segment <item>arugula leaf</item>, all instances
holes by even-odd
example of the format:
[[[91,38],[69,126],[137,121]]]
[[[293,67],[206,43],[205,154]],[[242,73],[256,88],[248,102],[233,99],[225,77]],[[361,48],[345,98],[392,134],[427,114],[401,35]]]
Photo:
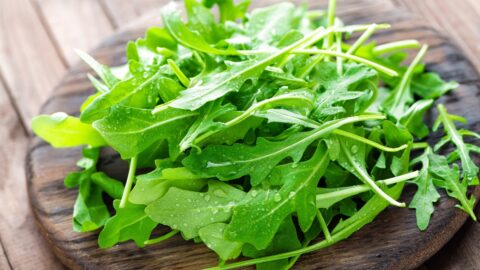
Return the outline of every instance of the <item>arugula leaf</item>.
[[[293,222],[291,217],[289,216],[282,222],[278,230],[275,235],[274,239],[267,248],[261,250],[257,250],[254,246],[246,244],[243,250],[243,255],[248,257],[255,258],[289,251],[297,249],[301,247],[301,244],[298,238],[294,223]],[[279,260],[263,263],[257,265],[257,269],[261,269],[265,270],[270,269],[288,269],[287,267],[289,263],[288,259]]]
[[[298,133],[291,136],[283,141],[276,142],[268,141],[260,136],[253,147],[242,144],[235,144],[231,146],[227,146],[219,145],[209,146],[199,154],[191,154],[181,162],[188,168],[203,175],[210,177],[217,177],[221,180],[225,181],[235,179],[245,175],[250,175],[252,185],[258,185],[263,181],[276,164],[288,157],[292,158],[294,162],[298,162],[302,158],[304,150],[314,141],[327,135],[334,130],[346,124],[371,119],[380,119],[376,115],[353,117],[330,121],[311,131]]]
[[[462,175],[469,183],[474,185],[479,183],[478,176],[479,168],[475,164],[470,157],[470,151],[465,143],[464,143],[462,135],[459,133],[454,124],[453,121],[459,118],[448,113],[445,107],[441,103],[437,107],[439,113],[439,117],[434,125],[433,130],[436,131],[441,123],[444,127],[445,131],[448,135],[448,139],[457,147],[456,151],[461,160],[462,164]]]
[[[93,123],[93,127],[103,136],[110,146],[111,146],[121,154],[122,158],[127,159],[133,157],[142,152],[153,144],[165,140],[169,141],[170,157],[175,158],[178,154],[178,143],[186,132],[188,127],[197,113],[173,108],[168,108],[161,112],[153,115],[151,110],[145,109],[133,108],[122,106],[116,106],[108,116]]]
[[[89,55],[88,54],[84,52],[79,50],[75,50],[75,51],[83,61],[89,65],[98,75],[106,85],[108,88],[112,88],[118,81],[119,83],[119,79],[115,77],[109,67],[101,64],[99,63]]]
[[[110,216],[108,209],[103,200],[102,194],[104,191],[113,196],[119,196],[118,189],[123,190],[123,184],[115,180],[102,175],[96,174],[96,166],[99,156],[99,148],[84,148],[83,153],[83,158],[78,161],[77,165],[85,170],[78,172],[73,172],[67,175],[64,182],[69,189],[78,186],[78,195],[74,206],[73,217],[73,229],[78,232],[83,232],[92,231],[102,227]]]
[[[50,115],[40,115],[33,118],[31,124],[33,131],[40,137],[55,147],[74,147],[82,145],[89,145],[92,147],[97,147],[106,145],[105,141],[99,133],[89,125],[83,123],[77,118],[68,115],[65,113],[60,112]]]
[[[150,218],[156,222],[180,230],[186,239],[191,239],[198,236],[198,233],[201,228],[214,223],[225,222],[229,220],[232,214],[232,208],[236,206],[245,196],[244,192],[236,188],[218,181],[213,180],[208,183],[208,192],[197,192],[182,190],[175,187],[170,188],[164,196],[146,207],[145,211]]]
[[[182,21],[181,18],[180,13],[177,8],[175,3],[172,2],[163,8],[161,13],[163,22],[170,35],[174,37],[177,42],[184,46],[201,52],[213,54],[223,55],[227,55],[236,54],[235,50],[231,48],[225,50],[216,48],[212,46],[203,38],[202,34],[205,34],[205,31],[200,32],[190,30]],[[190,4],[186,7],[191,10],[191,1],[185,3]],[[204,14],[205,19],[205,11],[201,10]],[[194,28],[198,28],[198,23]]]
[[[439,177],[440,179],[435,178],[433,183],[437,186],[444,188],[449,196],[457,199],[461,204],[456,206],[464,211],[471,216],[472,219],[476,221],[476,216],[473,210],[475,202],[475,198],[472,194],[469,199],[467,196],[467,191],[468,181],[465,176],[461,182],[460,179],[460,175],[458,166],[454,164],[453,168],[450,167],[446,158],[442,156],[436,155],[430,155],[431,173]]]
[[[227,240],[224,235],[224,231],[227,224],[223,223],[214,223],[204,227],[200,229],[198,233],[200,238],[208,247],[216,252],[222,260],[228,260],[237,258],[241,254],[243,244],[239,242],[231,241]]]
[[[300,225],[303,231],[307,231],[311,225],[316,215],[315,196],[315,188],[328,165],[329,161],[328,155],[325,147],[319,146],[315,154],[310,160],[296,164],[286,164],[275,168],[271,175],[272,180],[277,184],[283,185],[279,190],[267,189],[252,189],[248,194],[245,200],[234,208],[232,220],[226,228],[225,234],[228,239],[251,244],[260,250],[266,248],[272,240],[275,234],[285,218],[292,213],[296,212],[298,216]]]
[[[420,100],[411,105],[411,106],[399,120],[399,122],[404,126],[413,134],[418,138],[421,139],[425,137],[429,134],[429,130],[423,120],[424,115],[428,109],[432,106],[434,100],[428,99]]]
[[[432,169],[430,162],[430,155],[432,155],[432,151],[431,148],[427,148],[423,154],[411,162],[413,165],[419,162],[423,163],[422,164],[422,169],[419,176],[413,181],[417,186],[417,190],[415,194],[410,203],[409,208],[412,208],[416,210],[416,215],[417,225],[420,230],[424,230],[427,228],[430,221],[430,218],[434,211],[434,203],[436,203],[440,197],[433,182],[434,178],[431,174],[430,170]]]
[[[123,208],[119,208],[120,200],[115,200],[113,204],[116,211],[115,215],[106,221],[104,228],[99,234],[98,243],[101,248],[109,248],[120,242],[122,242],[132,239],[140,248],[145,246],[144,242],[148,240],[153,230],[157,225],[157,223],[151,220],[144,211],[145,206],[141,205],[127,204],[127,206]]]
[[[184,168],[157,168],[160,173],[153,172],[148,174],[137,176],[137,181],[135,186],[129,196],[129,201],[136,204],[143,204],[147,205],[161,198],[172,186],[183,190],[196,191],[200,191],[203,187],[207,185],[207,181],[196,175]]]

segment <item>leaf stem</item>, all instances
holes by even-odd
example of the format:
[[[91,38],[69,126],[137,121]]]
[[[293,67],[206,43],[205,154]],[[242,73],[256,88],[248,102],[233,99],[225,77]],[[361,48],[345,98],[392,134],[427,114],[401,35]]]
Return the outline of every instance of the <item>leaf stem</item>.
[[[129,194],[131,190],[135,176],[138,156],[136,156],[131,158],[130,163],[129,170],[125,186],[120,203],[120,208],[124,208],[128,199]]]
[[[332,51],[327,50],[315,49],[298,49],[300,50],[295,50],[291,51],[291,53],[296,54],[321,54],[329,56],[341,57],[355,62],[361,63],[365,65],[369,66],[381,72],[394,77],[399,75],[396,71],[384,66],[364,58],[353,55],[352,55],[345,53],[340,53]]]
[[[333,241],[329,230],[327,225],[324,219],[322,214],[318,208],[317,211],[316,215],[319,222],[324,235],[327,242],[331,242]]]
[[[345,143],[340,139],[340,145],[342,150],[347,158],[348,161],[354,170],[358,175],[359,179],[366,184],[370,186],[373,191],[391,204],[398,207],[405,207],[405,203],[401,203],[397,201],[384,192],[375,182],[368,173],[362,165],[353,157],[348,149],[346,149]]]
[[[375,24],[373,24],[368,27],[368,28],[355,42],[352,46],[348,49],[347,54],[355,54],[356,51],[365,43],[367,39],[371,37],[371,36],[375,31],[377,29],[377,25]]]
[[[316,195],[316,200],[318,205],[322,201],[333,199],[340,197],[345,197],[343,198],[351,197],[358,194],[371,190],[370,186],[366,184],[362,185],[357,185],[339,189],[338,190],[326,193],[320,193]],[[413,171],[399,176],[377,181],[375,182],[379,184],[390,185],[406,181],[418,177],[420,171]]]
[[[329,0],[328,8],[327,19],[328,29],[333,29],[335,24],[336,3],[336,0]],[[332,46],[334,35],[334,33],[329,33],[324,43],[324,48],[329,48]],[[330,61],[330,57],[326,56],[326,61]]]
[[[396,111],[397,106],[403,102],[402,100],[404,95],[404,92],[409,90],[409,88],[407,87],[411,80],[412,75],[413,77],[413,72],[415,68],[420,62],[424,56],[428,48],[428,46],[424,44],[414,59],[409,66],[407,70],[403,76],[398,87],[398,90],[395,95],[393,103],[391,107],[392,111]]]
[[[402,145],[398,147],[393,148],[391,147],[385,146],[373,141],[357,135],[353,133],[349,132],[339,129],[333,131],[333,133],[341,136],[356,140],[365,144],[369,145],[385,152],[397,152],[405,149],[409,146],[406,144]]]
[[[336,43],[337,53],[342,53],[342,45],[341,47],[342,41],[342,33],[336,33]],[[343,74],[343,58],[339,57],[336,58],[337,68],[337,72],[339,76],[342,76]]]
[[[190,84],[190,80],[189,79],[181,70],[172,59],[168,59],[167,62],[169,66],[182,84],[186,87],[188,88]]]
[[[172,230],[172,231],[159,237],[147,240],[143,243],[146,245],[150,245],[159,243],[168,239],[179,233],[179,231],[177,230]]]
[[[429,147],[429,144],[425,142],[415,142],[414,144],[413,142],[412,149],[424,149]]]
[[[416,40],[401,40],[403,41],[398,41],[384,44],[376,46],[373,50],[374,55],[379,55],[394,52],[401,50],[410,49],[416,49],[421,47],[421,44]]]

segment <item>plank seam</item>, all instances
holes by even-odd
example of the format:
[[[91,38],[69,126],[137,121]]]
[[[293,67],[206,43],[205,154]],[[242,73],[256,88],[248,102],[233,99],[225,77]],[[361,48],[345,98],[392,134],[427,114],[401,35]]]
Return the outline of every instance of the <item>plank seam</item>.
[[[1,236],[0,239],[0,246],[2,247],[4,258],[5,256],[8,265],[10,269],[14,269],[10,260],[6,251],[6,248],[2,241]]]
[[[44,28],[48,38],[51,42],[56,52],[60,57],[59,57],[64,67],[67,68],[70,66],[62,50],[60,45],[57,40],[54,34],[50,28],[42,11],[38,2],[38,0],[30,0],[31,3],[35,12],[39,19],[42,27]]]
[[[115,30],[119,28],[119,26],[115,19],[114,18],[113,14],[105,2],[105,0],[101,0],[98,2],[103,12],[106,16],[108,20],[112,26]]]
[[[13,95],[11,90],[9,86],[8,86],[1,70],[0,71],[0,84],[5,90],[8,100],[12,106],[14,111],[16,115],[19,120],[20,124],[25,136],[29,136],[29,130],[24,118],[22,116],[21,111],[17,102]]]

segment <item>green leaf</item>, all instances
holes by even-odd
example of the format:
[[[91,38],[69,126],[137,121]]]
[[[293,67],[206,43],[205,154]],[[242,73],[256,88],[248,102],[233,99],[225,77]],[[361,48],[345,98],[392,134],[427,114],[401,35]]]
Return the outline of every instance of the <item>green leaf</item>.
[[[113,178],[109,177],[103,172],[96,172],[91,175],[92,184],[93,183],[99,187],[112,198],[116,199],[120,199],[122,196],[123,191],[124,187],[123,183]]]
[[[224,235],[224,230],[227,225],[224,223],[214,223],[204,227],[199,230],[199,236],[204,243],[211,249],[215,251],[221,259],[226,261],[228,260],[237,258],[241,254],[243,244],[239,242],[231,241],[227,240]]]
[[[164,140],[169,141],[170,156],[173,158],[178,155],[178,143],[186,132],[194,117],[198,113],[171,108],[167,108],[161,112],[154,115],[151,110],[145,109],[132,108],[121,106],[116,106],[108,116],[93,123],[94,128],[104,137],[108,144],[120,153],[123,159],[127,159],[135,156],[154,144]]]
[[[155,73],[147,78],[143,78],[143,76],[136,76],[125,80],[118,83],[108,92],[103,93],[93,100],[82,112],[80,117],[81,121],[89,123],[107,116],[110,112],[113,106],[132,97],[136,94],[143,92],[155,92],[153,90],[159,79],[159,73]],[[155,102],[155,96],[150,98],[151,103]]]
[[[449,196],[458,200],[460,205],[455,206],[461,209],[467,213],[471,216],[473,220],[477,220],[474,212],[475,196],[471,195],[469,199],[467,196],[467,191],[468,181],[465,176],[461,182],[460,177],[459,169],[457,165],[450,167],[447,160],[444,156],[434,155],[436,154],[429,154],[429,160],[431,165],[430,168],[430,172],[437,177],[433,180],[435,185],[442,188],[446,190],[446,191]]]
[[[458,88],[458,83],[453,81],[446,82],[442,80],[440,76],[436,73],[430,72],[426,72],[428,73],[423,73],[418,75],[414,77],[411,84],[411,88],[412,92],[418,95],[424,99],[435,99],[440,97],[446,94],[450,91],[454,89]]]
[[[173,229],[179,229],[187,240],[198,236],[198,231],[205,226],[215,223],[219,223],[228,221],[232,214],[232,208],[236,206],[245,196],[244,192],[227,184],[213,180],[209,182],[208,192],[197,192],[182,190],[174,187],[170,188],[166,194],[158,200],[147,206],[145,211],[151,219],[161,224],[169,226]]]
[[[73,222],[73,229],[78,232],[85,232],[95,230],[103,226],[106,221],[110,216],[109,212],[103,200],[102,192],[103,193],[102,188],[94,183],[91,178],[93,173],[96,171],[96,166],[99,156],[99,148],[84,148],[83,153],[83,158],[78,161],[77,165],[85,170],[78,172],[73,172],[67,175],[64,181],[65,185],[69,188],[73,188],[78,186],[78,194],[74,206],[72,224]],[[109,190],[113,190],[110,187]]]
[[[456,146],[458,155],[460,157],[462,166],[462,176],[471,184],[478,184],[478,176],[479,169],[473,161],[470,156],[470,151],[466,145],[463,140],[463,136],[459,132],[455,126],[453,120],[460,120],[457,116],[449,114],[446,109],[441,103],[437,107],[439,111],[439,117],[437,120],[437,125],[433,126],[435,131],[438,127],[438,123],[442,123],[450,141]]]
[[[189,171],[185,168],[181,167],[179,168],[167,168],[161,169],[159,174],[155,171],[148,174],[137,176],[137,181],[135,186],[129,196],[129,202],[137,204],[149,204],[161,198],[172,186],[184,190],[195,191],[199,191],[207,185],[207,181]]]
[[[260,250],[251,245],[246,244],[243,250],[243,255],[249,257],[255,258],[260,257],[286,252],[300,248],[301,244],[298,238],[295,226],[293,222],[291,217],[289,216],[282,222],[272,241],[267,248]],[[267,270],[271,270],[288,269],[287,267],[289,263],[289,259],[284,259],[258,264],[257,269]]]
[[[255,82],[264,70],[270,65],[282,59],[294,49],[307,43],[311,43],[321,38],[320,34],[325,34],[323,28],[313,32],[308,36],[287,47],[277,51],[267,56],[258,56],[257,59],[251,59],[239,62],[225,62],[229,65],[226,70],[218,72],[212,72],[204,76],[202,80],[198,81],[186,90],[182,92],[182,95],[168,104],[168,106],[182,109],[195,110],[202,106],[208,102],[222,97],[231,92],[238,92],[243,84],[248,80]]]
[[[89,145],[93,147],[97,147],[106,145],[105,141],[102,137],[91,125],[82,123],[78,118],[70,116],[64,113],[61,112],[50,115],[40,115],[33,118],[32,121],[31,126],[35,134],[55,147],[74,147],[84,145]]]
[[[124,242],[128,240],[134,240],[139,247],[145,247],[144,241],[148,240],[153,230],[158,224],[150,219],[145,212],[145,205],[140,205],[128,204],[123,208],[119,207],[120,200],[114,200],[114,207],[116,211],[116,214],[108,220],[99,235],[98,242],[100,248],[109,248],[120,242]]]
[[[416,210],[416,215],[417,225],[420,230],[424,230],[428,227],[430,220],[431,216],[434,211],[434,203],[436,203],[440,197],[433,182],[434,177],[430,174],[431,166],[429,157],[432,153],[430,148],[427,148],[425,152],[419,157],[411,162],[413,163],[422,162],[422,167],[420,175],[412,182],[417,185],[417,190],[415,194],[410,203],[409,208],[412,208]]]
[[[82,60],[90,66],[98,75],[106,85],[108,88],[112,88],[118,81],[119,83],[119,79],[115,77],[109,67],[101,64],[99,63],[89,55],[88,54],[84,52],[79,50],[75,50],[76,52]]]
[[[171,3],[164,7],[161,12],[162,18],[163,23],[170,34],[179,44],[197,51],[211,54],[226,55],[236,54],[235,50],[231,48],[225,50],[221,49],[217,49],[207,42],[202,35],[203,34],[196,31],[190,30],[182,21],[180,14],[177,8],[175,3],[171,2]]]
[[[193,146],[196,138],[203,133],[208,132],[215,132],[221,129],[225,126],[222,122],[214,121],[223,115],[233,111],[235,108],[230,104],[225,105],[221,105],[222,100],[217,100],[207,104],[199,110],[200,115],[190,127],[187,133],[180,143],[179,142],[181,152]]]
[[[306,147],[314,141],[327,135],[332,131],[346,124],[365,120],[379,118],[374,116],[359,116],[330,121],[311,131],[297,133],[282,141],[268,141],[262,137],[258,138],[255,146],[249,146],[242,144],[235,144],[231,146],[215,145],[209,146],[199,154],[191,154],[181,162],[193,171],[209,177],[217,177],[221,180],[225,181],[235,179],[246,175],[250,175],[252,185],[257,185],[261,183],[275,166],[281,161],[288,157],[292,158],[294,162],[298,162],[302,157]]]
[[[400,119],[399,122],[409,130],[413,134],[418,138],[421,139],[425,137],[429,134],[429,130],[427,126],[423,120],[424,115],[428,109],[432,106],[434,100],[428,99],[420,100],[411,105],[411,106]]]
[[[275,234],[285,218],[295,211],[298,217],[300,226],[303,231],[307,231],[315,218],[317,209],[315,203],[316,187],[318,182],[328,166],[329,160],[325,147],[319,146],[315,154],[310,160],[296,164],[286,164],[275,168],[271,175],[271,183],[273,180],[275,185],[282,184],[280,190],[256,188],[252,189],[244,201],[234,208],[232,220],[226,229],[225,233],[227,238],[239,242],[250,243],[260,250],[266,248],[272,240]]]
[[[281,38],[291,30],[295,28],[298,23],[295,14],[295,6],[291,3],[285,2],[266,7],[255,9],[250,15],[246,28],[247,36],[253,38],[253,42],[254,46],[264,45],[273,45],[273,43]]]

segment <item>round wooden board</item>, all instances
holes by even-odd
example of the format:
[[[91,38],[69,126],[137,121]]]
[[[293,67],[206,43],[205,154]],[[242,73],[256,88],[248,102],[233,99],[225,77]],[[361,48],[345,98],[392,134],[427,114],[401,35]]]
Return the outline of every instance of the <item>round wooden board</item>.
[[[202,245],[184,241],[179,235],[165,242],[141,249],[130,242],[124,243],[107,250],[99,249],[97,245],[97,233],[77,233],[72,230],[71,218],[77,190],[67,190],[63,185],[63,179],[68,172],[77,170],[75,163],[81,156],[81,149],[53,149],[36,137],[32,142],[26,165],[28,174],[30,199],[34,214],[42,233],[52,246],[53,250],[66,266],[76,269],[198,269],[216,265],[217,259],[215,254]],[[409,209],[389,208],[380,215],[374,222],[366,226],[349,238],[329,248],[302,256],[296,265],[297,269],[411,269],[417,267],[441,248],[463,224],[468,216],[453,206],[457,203],[443,194],[429,227],[425,232],[420,232],[416,227],[414,211]],[[428,69],[438,72],[446,79],[453,79],[462,83],[460,88],[449,96],[442,99],[451,113],[463,115],[471,122],[470,128],[478,131],[480,127],[480,116],[477,110],[480,106],[479,89],[472,81],[479,81],[479,76],[468,60],[444,37],[417,18],[413,18],[403,10],[395,10],[385,1],[340,1],[338,14],[348,23],[387,22],[393,25],[392,29],[378,33],[375,38],[380,42],[414,38],[430,45],[430,50],[426,59]],[[70,70],[56,90],[55,95],[43,106],[42,113],[51,113],[59,111],[77,115],[81,102],[94,91],[85,75],[88,70],[85,65],[79,64]],[[142,36],[144,31],[144,27],[138,27],[109,38],[97,49],[92,52],[93,56],[103,63],[116,66],[125,62],[124,47],[127,41]],[[109,174],[120,179],[125,179],[127,167],[113,152],[104,151],[99,166]],[[409,202],[412,195],[412,188],[408,188],[401,199]],[[263,5],[274,1],[255,1],[255,6]],[[476,189],[472,191],[477,198],[480,194],[480,189]],[[319,7],[318,3],[311,1],[310,7]],[[165,228],[155,231],[160,234]]]

